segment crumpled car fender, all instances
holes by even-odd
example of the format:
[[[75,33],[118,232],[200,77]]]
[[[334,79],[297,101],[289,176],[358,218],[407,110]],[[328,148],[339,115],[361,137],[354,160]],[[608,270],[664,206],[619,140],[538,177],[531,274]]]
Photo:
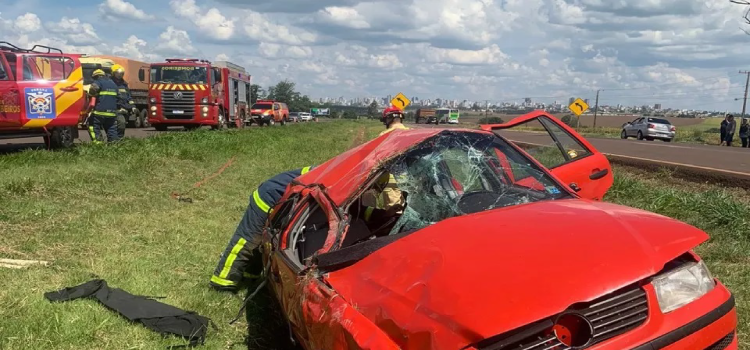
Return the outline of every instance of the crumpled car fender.
[[[310,278],[304,282],[302,308],[308,331],[308,342],[306,349],[348,350],[355,349],[368,350],[391,350],[401,349],[384,332],[358,311],[342,297],[319,280]]]

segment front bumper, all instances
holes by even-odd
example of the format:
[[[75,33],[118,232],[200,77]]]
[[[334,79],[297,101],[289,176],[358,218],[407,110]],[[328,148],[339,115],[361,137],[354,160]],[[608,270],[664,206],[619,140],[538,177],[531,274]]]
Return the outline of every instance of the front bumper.
[[[625,334],[599,344],[591,348],[597,350],[649,350],[664,349],[675,350],[679,349],[712,350],[734,350],[738,348],[736,336],[737,318],[734,298],[726,287],[716,280],[716,287],[704,296],[681,308],[666,314],[661,314],[653,286],[649,285],[643,286],[648,295],[649,305],[649,317],[643,325]],[[726,337],[732,337],[731,342],[724,348],[711,346],[722,341]]]

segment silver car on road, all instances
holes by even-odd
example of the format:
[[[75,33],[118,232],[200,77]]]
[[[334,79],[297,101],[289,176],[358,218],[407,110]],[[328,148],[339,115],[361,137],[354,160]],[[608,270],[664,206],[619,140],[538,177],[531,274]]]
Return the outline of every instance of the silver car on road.
[[[622,139],[626,139],[630,137],[635,137],[639,140],[645,139],[650,141],[655,139],[659,139],[670,143],[674,138],[676,134],[676,127],[670,123],[667,119],[651,117],[642,117],[626,123],[622,126],[621,137]]]

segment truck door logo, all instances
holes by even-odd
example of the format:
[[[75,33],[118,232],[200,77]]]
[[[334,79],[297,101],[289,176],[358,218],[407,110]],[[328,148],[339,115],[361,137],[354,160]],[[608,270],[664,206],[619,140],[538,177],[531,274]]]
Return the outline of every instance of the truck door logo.
[[[53,119],[56,117],[55,112],[54,88],[25,88],[26,103],[27,111],[27,118],[32,119]]]
[[[174,95],[174,99],[178,100],[182,98],[182,92],[175,92]]]

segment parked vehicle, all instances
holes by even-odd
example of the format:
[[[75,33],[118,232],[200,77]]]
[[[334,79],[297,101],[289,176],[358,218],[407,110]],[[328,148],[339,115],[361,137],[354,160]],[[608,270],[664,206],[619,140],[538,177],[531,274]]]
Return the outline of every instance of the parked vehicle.
[[[41,45],[35,45],[30,49],[22,49],[8,42],[0,41],[0,139],[43,137],[48,148],[67,148],[72,146],[79,135],[77,126],[79,115],[84,103],[83,78],[79,55],[66,53],[59,49]]]
[[[111,68],[116,64],[123,66],[126,73],[124,77],[130,90],[132,98],[138,111],[134,114],[130,113],[126,116],[129,128],[145,128],[150,126],[148,119],[148,99],[149,89],[150,67],[148,63],[115,56],[100,55],[90,56],[85,55],[80,58],[83,74],[83,86],[85,93],[85,100],[84,111],[89,99],[88,93],[89,88],[93,81],[92,74],[95,69],[102,69],[108,76],[112,74]],[[86,116],[82,114],[79,123],[79,128],[85,129],[84,124]]]
[[[712,275],[693,249],[709,237],[696,227],[654,213],[600,201],[613,183],[612,169],[606,157],[566,124],[542,111],[535,111],[502,124],[483,126],[484,130],[458,129],[414,129],[385,134],[327,161],[294,180],[271,213],[263,233],[261,248],[267,281],[294,336],[304,349],[587,349],[608,350],[669,348],[678,349],[737,349],[737,314],[732,293]],[[363,206],[364,198],[383,189],[378,180],[391,174],[405,198],[403,210],[378,213]],[[529,122],[541,123],[547,131],[538,148],[524,150],[498,133]]]
[[[421,108],[416,111],[415,118],[415,122],[420,125],[423,120],[427,124],[438,124],[438,120],[436,116],[436,109],[425,109]]]
[[[300,112],[299,115],[299,120],[305,122],[311,121],[313,118],[312,114],[308,112]]]
[[[290,112],[288,118],[290,122],[294,122],[295,123],[299,122],[299,114],[302,112]]]
[[[250,100],[251,77],[243,67],[224,61],[215,62],[199,59],[168,59],[163,63],[151,63],[151,72],[149,94],[149,106],[150,114],[148,120],[157,130],[164,131],[170,126],[182,126],[188,129],[194,129],[208,124],[213,129],[224,129],[228,127],[244,127],[248,119],[247,105]]]
[[[639,140],[645,139],[651,141],[655,139],[659,139],[670,143],[674,138],[676,134],[676,127],[670,123],[667,119],[651,117],[640,117],[631,122],[626,123],[622,126],[621,137],[622,139],[626,139],[629,137],[635,137]]]
[[[437,122],[443,124],[447,123],[452,124],[458,124],[459,116],[459,109],[442,108],[438,108],[435,112],[436,114]]]
[[[268,125],[274,125],[278,123],[282,125],[286,124],[288,120],[289,112],[287,105],[285,103],[271,100],[257,100],[255,104],[252,105],[250,113],[252,118],[248,121],[251,123],[256,122],[259,126]]]

